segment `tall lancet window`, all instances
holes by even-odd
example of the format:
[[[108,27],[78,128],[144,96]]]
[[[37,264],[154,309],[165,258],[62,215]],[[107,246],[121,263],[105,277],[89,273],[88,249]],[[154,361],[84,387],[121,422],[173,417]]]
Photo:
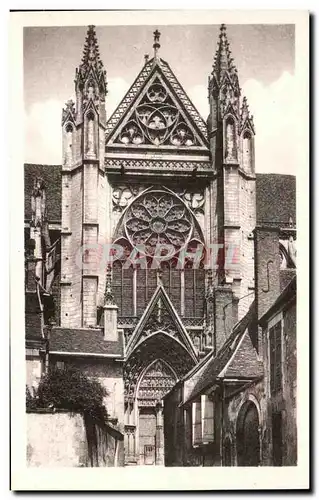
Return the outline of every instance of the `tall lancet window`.
[[[232,117],[228,117],[226,121],[226,159],[229,160],[236,160],[237,156],[236,151],[236,128],[234,120]]]
[[[69,166],[72,162],[72,156],[73,158],[72,150],[72,146],[73,142],[72,139],[73,131],[73,127],[70,123],[66,125],[65,132],[65,164]]]
[[[243,136],[243,167],[248,170],[251,170],[252,166],[252,138],[250,133],[246,131]]]
[[[87,155],[91,157],[95,157],[95,117],[93,113],[94,112],[89,112],[87,116]]]
[[[123,239],[117,243],[124,249],[120,259],[114,261],[112,272],[112,288],[115,302],[118,307],[118,312],[119,316],[135,316],[134,305],[134,294],[133,290],[134,278],[134,272],[133,267],[127,259],[131,252],[131,248],[127,241]]]

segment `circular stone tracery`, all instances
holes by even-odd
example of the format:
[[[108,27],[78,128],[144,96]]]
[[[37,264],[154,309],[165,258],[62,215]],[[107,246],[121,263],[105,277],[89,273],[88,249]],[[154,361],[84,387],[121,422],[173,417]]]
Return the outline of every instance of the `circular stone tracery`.
[[[151,256],[154,255],[156,244],[174,245],[176,252],[187,244],[190,238],[192,230],[192,216],[180,199],[170,194],[156,191],[147,193],[132,203],[126,214],[124,222],[127,236],[133,246],[140,245],[144,245],[146,254]]]

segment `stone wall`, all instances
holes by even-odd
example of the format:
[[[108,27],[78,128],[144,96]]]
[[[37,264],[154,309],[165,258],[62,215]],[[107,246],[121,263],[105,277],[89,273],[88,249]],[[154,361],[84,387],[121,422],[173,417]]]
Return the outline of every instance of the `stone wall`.
[[[102,427],[84,418],[79,414],[72,415],[66,412],[52,413],[33,413],[27,413],[27,465],[33,467],[102,467],[123,466],[123,441],[118,439],[113,431],[108,426]]]

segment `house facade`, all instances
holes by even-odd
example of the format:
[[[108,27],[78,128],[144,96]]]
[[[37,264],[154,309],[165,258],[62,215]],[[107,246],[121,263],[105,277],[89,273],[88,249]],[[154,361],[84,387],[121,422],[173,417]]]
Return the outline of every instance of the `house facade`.
[[[246,315],[228,331],[228,338],[216,355],[210,353],[164,397],[164,419],[167,431],[166,452],[166,465],[171,466],[297,466],[297,410],[296,299],[296,270],[282,265],[280,237],[283,231],[277,227],[257,226],[254,231],[256,274],[255,299]]]
[[[95,27],[88,28],[81,62],[75,73],[75,100],[67,102],[62,114],[63,165],[25,165],[25,193],[26,298],[26,327],[28,385],[36,385],[42,373],[51,365],[72,364],[100,380],[108,390],[106,408],[124,437],[126,465],[164,465],[170,453],[173,431],[164,414],[164,395],[180,389],[191,374],[204,373],[208,359],[218,360],[221,351],[226,360],[239,341],[243,353],[241,363],[231,367],[227,381],[219,387],[225,400],[234,392],[240,395],[248,383],[263,388],[263,373],[259,334],[247,335],[247,314],[251,319],[256,283],[254,252],[256,219],[283,228],[280,238],[281,265],[289,274],[293,266],[295,231],[294,180],[291,176],[255,175],[254,123],[246,99],[242,94],[225,26],[222,25],[208,85],[208,119],[203,121],[167,62],[160,57],[160,32],[154,31],[153,58],[146,58],[139,74],[113,114],[106,117],[107,74],[100,56]],[[203,404],[206,409],[208,448],[225,446],[214,426],[225,418],[225,402],[218,408],[204,393]],[[197,401],[189,424],[191,429],[201,413],[201,403]],[[220,457],[210,453],[207,464],[221,465]],[[201,459],[192,443],[191,447],[195,462],[201,464]],[[271,196],[283,196],[280,206],[272,204]],[[230,410],[235,416],[240,402]],[[196,442],[202,438],[197,426]],[[228,345],[233,336],[235,344]]]

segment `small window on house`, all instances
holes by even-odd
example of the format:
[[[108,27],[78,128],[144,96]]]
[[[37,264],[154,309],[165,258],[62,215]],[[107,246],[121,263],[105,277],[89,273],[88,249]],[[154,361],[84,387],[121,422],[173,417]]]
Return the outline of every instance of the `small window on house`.
[[[200,399],[193,403],[192,410],[193,444],[194,447],[210,443],[214,441],[214,403],[210,401],[207,395],[201,395]]]
[[[282,386],[282,348],[281,321],[280,321],[270,329],[269,332],[269,340],[270,362],[270,386],[271,394],[274,394],[281,390]]]
[[[64,370],[65,366],[65,362],[63,361],[57,361],[56,364],[56,368],[59,370]]]

